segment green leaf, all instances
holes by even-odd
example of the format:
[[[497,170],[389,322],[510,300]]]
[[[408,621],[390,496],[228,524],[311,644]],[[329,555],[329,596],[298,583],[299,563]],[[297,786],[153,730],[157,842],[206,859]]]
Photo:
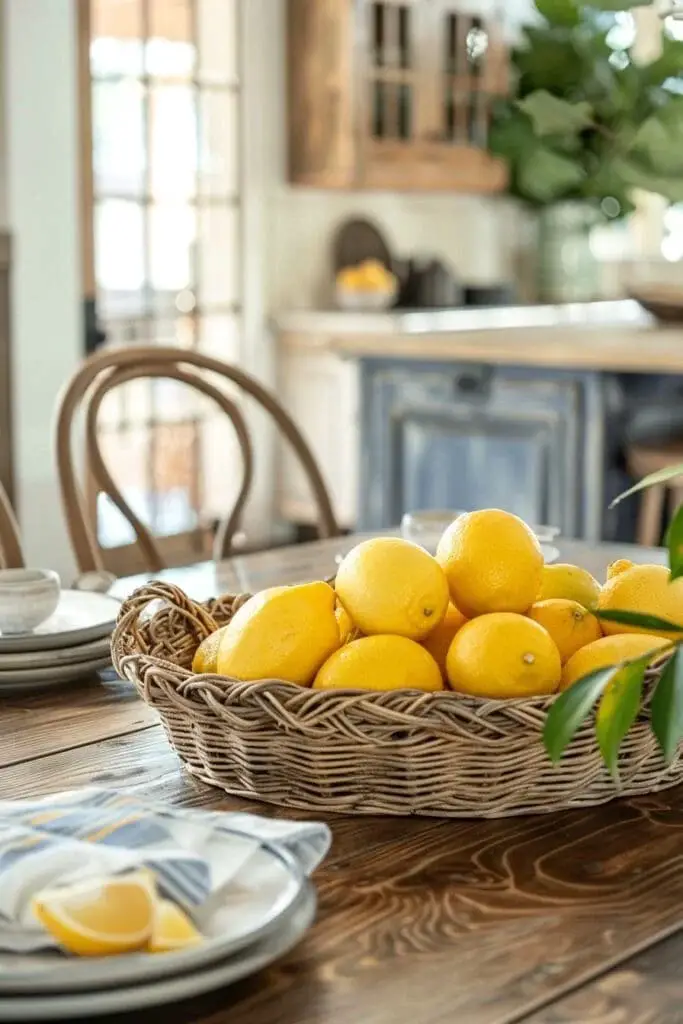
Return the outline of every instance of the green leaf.
[[[550,758],[555,762],[559,761],[564,751],[613,677],[617,674],[621,667],[617,665],[596,670],[575,683],[557,697],[549,710],[543,732],[543,741]]]
[[[540,14],[544,16],[551,24],[572,27],[577,26],[580,22],[580,10],[578,4],[573,0],[536,0],[536,7]]]
[[[618,755],[621,744],[636,718],[640,707],[644,674],[650,657],[646,655],[621,666],[611,680],[601,699],[596,718],[596,734],[603,759],[614,779],[618,781]]]
[[[584,178],[585,173],[579,162],[558,154],[542,146],[538,146],[528,152],[521,161],[517,173],[517,185],[522,196],[536,202],[548,203],[567,195],[580,185]]]
[[[610,504],[610,508],[614,507],[626,498],[640,491],[650,487],[665,483],[679,476],[683,476],[683,463],[661,469],[645,477],[632,487],[618,495]]]
[[[659,174],[644,166],[640,165],[632,158],[622,158],[617,161],[620,173],[625,183],[630,186],[661,195],[672,203],[683,202],[683,175],[669,176]]]
[[[683,40],[674,39],[663,33],[662,38],[662,52],[653,62],[643,68],[643,74],[646,80],[646,84],[653,85],[660,85],[670,78],[675,78],[683,72]]]
[[[669,525],[666,536],[666,545],[668,549],[669,565],[671,572],[670,580],[672,581],[683,576],[683,505],[679,505]]]
[[[571,103],[555,96],[545,89],[539,89],[528,95],[525,99],[518,101],[518,107],[529,116],[538,135],[569,134],[573,136],[592,124],[593,116],[591,105],[587,102]]]
[[[494,110],[494,116],[489,136],[489,148],[495,154],[510,160],[515,160],[521,157],[531,148],[535,147],[537,143],[531,120],[515,105],[507,105],[503,107],[499,106]]]
[[[654,615],[624,610],[608,610],[592,609],[593,613],[598,619],[641,628],[650,631],[663,631],[671,633],[683,633],[683,627],[667,620]]]
[[[665,668],[655,690],[651,704],[651,725],[666,760],[671,761],[683,736],[683,652],[679,646]]]
[[[673,100],[669,105],[645,120],[640,126],[634,136],[632,145],[634,151],[656,174],[675,175],[683,173],[683,105]]]
[[[637,7],[650,6],[653,0],[589,0],[588,6],[603,11],[612,11],[619,12],[628,10]]]

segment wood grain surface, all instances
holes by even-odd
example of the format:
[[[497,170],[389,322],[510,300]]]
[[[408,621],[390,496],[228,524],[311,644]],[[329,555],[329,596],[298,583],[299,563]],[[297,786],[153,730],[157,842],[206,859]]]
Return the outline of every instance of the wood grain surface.
[[[683,1022],[683,985],[676,979],[683,950],[683,789],[581,811],[492,821],[336,817],[330,820],[334,839],[331,853],[315,876],[319,897],[319,916],[310,933],[289,956],[248,981],[207,997],[134,1017],[139,1024],[387,1024],[451,1024],[454,1020],[469,1024],[646,1024]],[[235,799],[193,780],[182,768],[155,719],[125,683],[114,682],[0,702],[0,798],[29,797],[90,784],[123,789],[155,800],[188,806],[246,810],[280,817],[293,813]],[[600,548],[576,558],[594,569],[618,556],[614,549]],[[273,572],[306,564],[301,551],[285,553]],[[242,559],[244,572],[267,576],[263,556]],[[310,549],[311,561],[330,560],[329,545]]]

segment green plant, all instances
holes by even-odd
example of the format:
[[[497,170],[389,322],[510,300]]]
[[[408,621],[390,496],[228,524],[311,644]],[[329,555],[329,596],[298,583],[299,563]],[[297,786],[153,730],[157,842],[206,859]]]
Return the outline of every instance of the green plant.
[[[589,5],[576,0],[534,0],[543,22],[525,27],[521,44],[512,54],[514,76],[513,95],[495,106],[489,145],[492,151],[509,162],[511,193],[538,207],[566,199],[586,200],[608,217],[617,217],[632,211],[631,190],[639,188],[665,196],[670,201],[683,201],[683,41],[671,38],[663,28],[661,56],[646,65],[634,62],[629,45],[623,47],[624,17],[631,8],[648,5],[641,0],[593,0]],[[615,26],[615,11],[622,19]]]
[[[597,703],[596,734],[603,759],[614,777],[618,777],[618,749],[640,711],[644,679],[649,655],[594,672],[573,684],[555,700],[547,715],[543,736],[546,749],[554,761],[559,760],[570,741]],[[650,704],[651,726],[666,760],[672,759],[683,737],[683,627],[651,615],[622,611],[596,612],[599,618],[628,625],[636,625],[649,632],[660,629],[681,635],[670,647],[671,655],[659,678]],[[683,577],[683,504],[672,517],[666,537],[671,581]],[[644,488],[662,483],[683,474],[683,463],[648,476],[616,499],[613,505]]]

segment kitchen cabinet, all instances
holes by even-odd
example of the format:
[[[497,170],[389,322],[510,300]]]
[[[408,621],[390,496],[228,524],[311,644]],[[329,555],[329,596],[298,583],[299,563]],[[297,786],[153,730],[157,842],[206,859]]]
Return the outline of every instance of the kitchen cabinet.
[[[472,509],[480,507],[502,507],[533,523],[549,523],[559,526],[565,536],[599,536],[600,526],[593,510],[602,508],[601,489],[602,416],[597,406],[601,392],[595,375],[558,372],[544,375],[532,370],[471,364],[404,363],[385,360],[361,360],[361,428],[359,529],[375,530],[398,523],[405,511],[423,509]]]
[[[478,16],[464,12],[456,0],[288,0],[289,173],[293,183],[325,188],[460,191],[485,193],[502,190],[506,182],[505,165],[486,152],[491,105],[495,97],[507,91],[508,62],[501,15]]]
[[[315,340],[307,339],[305,347],[281,347],[279,369],[280,399],[301,430],[319,465],[330,492],[335,512],[340,525],[352,529],[356,524],[357,512],[359,435],[358,430],[358,368],[354,362],[346,361],[316,345]],[[317,522],[317,507],[305,475],[298,460],[287,444],[280,440],[281,452],[278,462],[277,499],[278,515],[287,522],[307,525]]]

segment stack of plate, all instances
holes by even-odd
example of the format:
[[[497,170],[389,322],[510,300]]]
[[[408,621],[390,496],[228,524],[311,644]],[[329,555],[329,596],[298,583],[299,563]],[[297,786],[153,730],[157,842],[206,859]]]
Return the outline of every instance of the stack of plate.
[[[55,952],[21,954],[0,952],[0,1020],[27,1021],[90,1018],[103,1014],[137,1011],[165,1003],[175,1003],[225,986],[256,972],[283,955],[298,942],[313,922],[316,905],[315,890],[286,850],[264,844],[217,897],[198,916],[197,921],[206,939],[201,945],[163,954],[134,954],[91,959],[71,957]],[[226,845],[226,857],[235,848]]]
[[[102,594],[69,590],[61,592],[59,605],[53,615],[30,633],[5,635],[0,632],[0,695],[53,686],[88,677],[110,665],[110,638],[120,606],[116,599]]]

